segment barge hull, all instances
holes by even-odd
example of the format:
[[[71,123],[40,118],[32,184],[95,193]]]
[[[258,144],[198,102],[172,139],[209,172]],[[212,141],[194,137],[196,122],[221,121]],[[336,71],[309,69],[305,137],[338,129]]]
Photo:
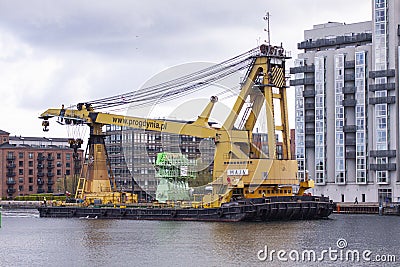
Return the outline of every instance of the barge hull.
[[[171,208],[149,207],[128,207],[124,208],[104,207],[87,207],[69,206],[65,207],[53,206],[42,206],[38,208],[41,217],[66,218],[86,218],[109,219],[148,220],[183,221],[210,221],[227,222],[250,221],[294,220],[307,220],[327,218],[334,210],[334,204],[326,197],[300,196],[302,197],[277,197],[254,199],[248,199],[241,201],[235,201],[225,204],[219,208]]]

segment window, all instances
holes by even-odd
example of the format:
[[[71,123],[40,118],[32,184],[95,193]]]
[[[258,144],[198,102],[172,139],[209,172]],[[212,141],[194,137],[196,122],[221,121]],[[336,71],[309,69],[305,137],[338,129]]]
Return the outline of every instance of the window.
[[[66,160],[70,160],[71,157],[70,153],[67,153],[66,156]]]
[[[33,153],[31,152],[28,153],[28,158],[31,159],[33,159]]]
[[[22,177],[19,178],[19,183],[23,183],[24,182],[24,178]]]
[[[57,169],[57,176],[60,176],[61,174],[61,170],[59,169]]]
[[[28,172],[29,175],[33,175],[33,169],[29,169]]]
[[[20,159],[24,158],[24,153],[23,152],[19,152],[19,157]]]
[[[61,153],[57,153],[57,159],[61,159]]]
[[[23,161],[19,161],[19,167],[23,167]]]
[[[23,169],[19,169],[19,175],[23,175]]]
[[[33,183],[33,178],[31,177],[29,177],[29,183]]]
[[[66,175],[70,175],[70,170],[68,168],[66,171]]]
[[[29,187],[29,191],[33,191],[33,186],[31,184]]]
[[[28,164],[29,167],[33,167],[33,161],[29,161]]]
[[[376,171],[377,179],[377,183],[386,184],[388,183],[388,174],[387,176],[388,172],[386,171]]]
[[[70,168],[71,167],[71,163],[70,162],[66,162],[66,168]]]

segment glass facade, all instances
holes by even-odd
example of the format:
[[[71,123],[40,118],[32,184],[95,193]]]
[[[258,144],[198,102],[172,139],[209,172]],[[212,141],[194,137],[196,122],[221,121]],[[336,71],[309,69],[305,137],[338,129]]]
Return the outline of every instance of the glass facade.
[[[344,108],[342,104],[344,97],[343,91],[344,83],[344,54],[335,55],[334,61],[335,67],[335,130],[335,183],[344,184],[346,180],[345,173],[345,153],[344,134],[343,130],[344,122]]]
[[[298,177],[300,181],[303,181],[305,177],[305,165],[306,167],[305,158],[305,133],[304,128],[305,130],[304,113],[304,99],[303,97],[304,85],[295,86],[295,104],[296,102],[295,111],[295,117],[296,121],[295,125],[295,129],[296,137],[295,135],[296,145],[296,157],[298,164]],[[304,66],[304,59],[298,59],[294,61],[296,67]],[[296,73],[294,79],[304,79],[304,73]]]
[[[356,122],[356,183],[366,184],[367,180],[367,160],[366,153],[367,149],[366,144],[367,144],[366,121],[366,79],[366,51],[355,52],[355,76],[356,98],[356,112],[355,116]]]
[[[316,184],[325,184],[325,132],[325,61],[324,57],[315,57],[315,117],[315,180]]]

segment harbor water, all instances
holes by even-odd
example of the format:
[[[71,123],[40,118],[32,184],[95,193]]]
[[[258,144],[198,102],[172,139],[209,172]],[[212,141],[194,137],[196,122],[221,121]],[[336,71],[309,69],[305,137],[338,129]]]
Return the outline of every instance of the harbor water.
[[[39,218],[37,210],[8,210],[2,209],[2,226],[0,230],[0,266],[400,266],[400,216],[354,215],[332,214],[328,220],[304,221],[291,221],[260,223],[232,223],[153,221],[110,220],[63,218]]]

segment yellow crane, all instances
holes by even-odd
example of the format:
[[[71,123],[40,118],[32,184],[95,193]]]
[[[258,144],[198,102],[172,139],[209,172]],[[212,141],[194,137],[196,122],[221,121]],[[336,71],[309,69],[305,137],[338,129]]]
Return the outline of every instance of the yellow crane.
[[[313,180],[300,181],[297,178],[297,161],[291,159],[287,108],[285,65],[287,57],[283,48],[269,45],[261,45],[259,51],[253,57],[252,63],[247,72],[247,79],[242,85],[241,90],[229,114],[221,127],[214,127],[209,124],[209,118],[214,105],[219,100],[214,96],[195,121],[186,123],[166,120],[133,117],[100,112],[96,112],[90,103],[79,103],[76,109],[49,109],[42,113],[40,117],[45,131],[47,132],[50,118],[57,117],[72,121],[74,123],[86,123],[90,129],[90,135],[88,145],[88,162],[84,165],[77,189],[76,197],[86,199],[87,203],[94,203],[97,198],[103,203],[132,203],[137,201],[136,196],[129,193],[117,192],[112,188],[108,173],[107,156],[102,127],[109,124],[132,128],[214,139],[215,149],[212,187],[214,192],[203,196],[202,207],[219,207],[223,203],[229,202],[232,197],[239,198],[257,198],[273,196],[282,196],[303,195],[305,190],[314,186]],[[265,110],[268,132],[268,154],[253,143],[253,130],[264,106]],[[282,140],[282,159],[277,159],[276,146],[276,133],[280,133]],[[243,121],[242,128],[236,128],[235,123],[239,119]],[[246,101],[250,101],[251,105],[245,107]],[[243,109],[243,117],[237,118]]]

